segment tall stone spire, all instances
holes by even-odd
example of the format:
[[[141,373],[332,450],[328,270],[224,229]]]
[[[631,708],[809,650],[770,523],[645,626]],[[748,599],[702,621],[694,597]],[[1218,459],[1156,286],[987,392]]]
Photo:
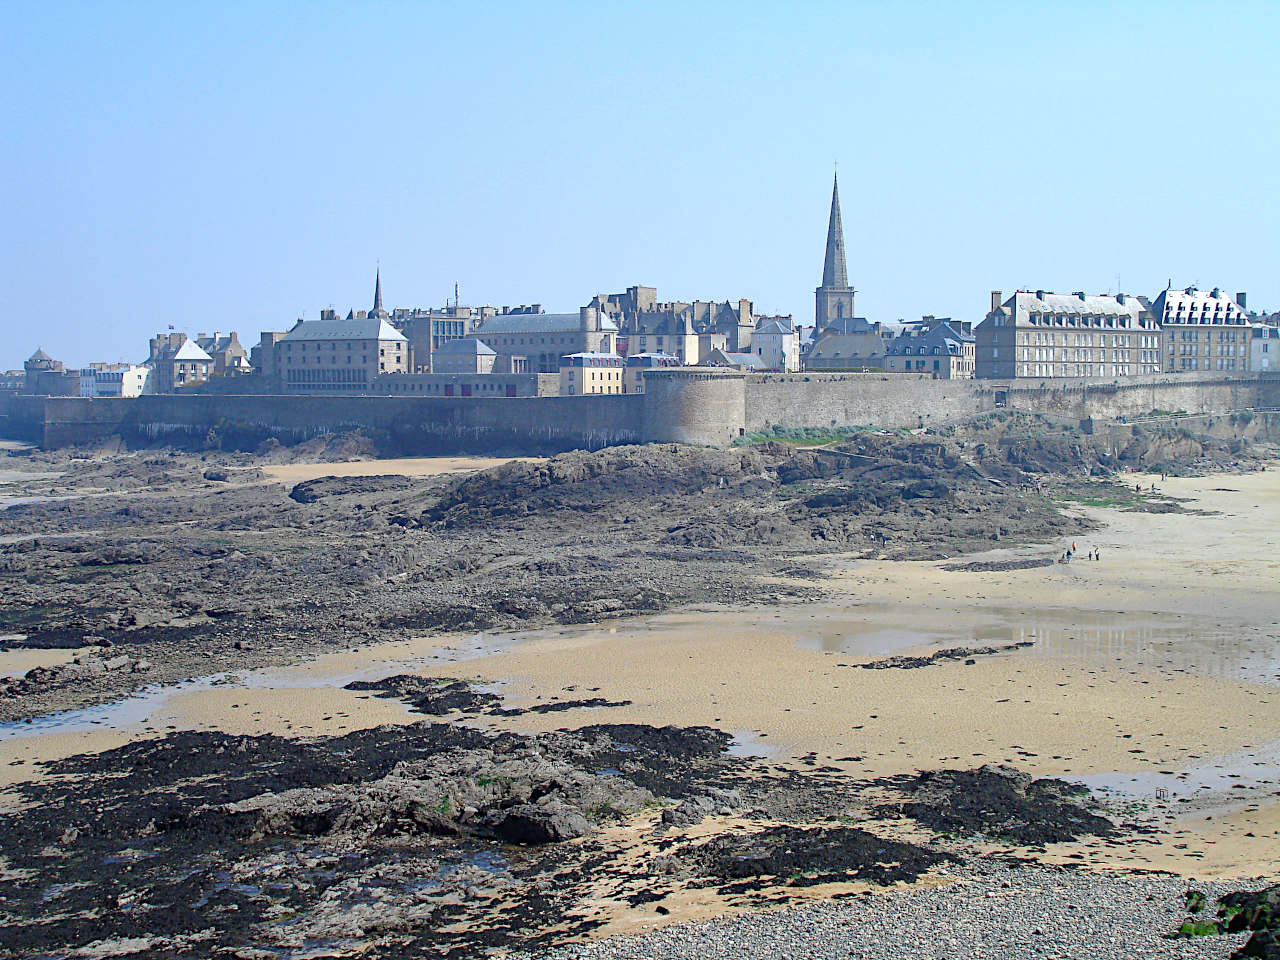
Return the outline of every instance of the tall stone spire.
[[[822,287],[844,288],[848,286],[846,259],[838,192],[838,176],[833,176],[833,190],[824,264]]]
[[[834,324],[844,333],[847,324],[838,321],[852,322],[854,318],[854,299],[856,291],[849,285],[847,270],[845,247],[838,192],[838,178],[833,178],[833,189],[823,271],[822,284],[815,290],[815,325],[818,335]]]
[[[375,292],[373,307],[372,312],[378,312],[383,311],[382,295],[380,281],[380,265],[376,271]]]

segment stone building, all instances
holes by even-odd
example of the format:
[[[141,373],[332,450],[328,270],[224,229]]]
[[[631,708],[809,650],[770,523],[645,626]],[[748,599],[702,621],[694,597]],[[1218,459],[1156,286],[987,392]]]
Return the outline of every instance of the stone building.
[[[829,371],[858,371],[882,369],[888,344],[893,338],[893,333],[878,322],[872,324],[862,317],[849,317],[834,320],[820,332],[815,331],[815,337],[803,359],[805,369]]]
[[[619,328],[619,354],[645,352],[656,347],[654,338],[690,333],[699,335],[700,356],[695,358],[692,351],[684,351],[684,364],[695,364],[712,349],[722,346],[727,349],[746,350],[756,321],[751,300],[725,301],[656,301],[657,288],[636,285],[627,288],[626,293],[596,296],[590,304],[612,319]],[[646,340],[642,346],[639,338]]]
[[[971,324],[927,315],[920,322],[908,324],[899,335],[890,341],[886,349],[883,369],[890,372],[927,373],[938,379],[967,379],[975,377],[976,355],[975,343]]]
[[[560,374],[514,373],[422,373],[388,374],[375,378],[368,393],[381,396],[507,398],[549,396],[559,396]]]
[[[365,319],[300,321],[275,346],[276,363],[283,392],[288,393],[367,393],[376,377],[384,374],[410,372],[408,340],[383,317],[367,315]]]
[[[530,372],[559,373],[561,357],[577,353],[600,354],[616,354],[618,330],[616,324],[594,307],[582,307],[577,314],[560,314],[503,312],[486,319],[473,333],[501,357],[527,357]]]
[[[287,335],[287,331],[261,331],[259,343],[250,350],[250,365],[263,381],[263,389],[270,393],[280,388],[280,373],[277,361],[277,345]]]
[[[624,359],[616,354],[597,352],[583,352],[562,357],[560,363],[560,396],[567,396],[595,394],[623,394]]]
[[[783,372],[796,372],[800,366],[800,335],[789,316],[762,317],[752,334],[752,352],[758,357],[763,369]]]
[[[726,334],[712,330],[699,331],[693,320],[691,311],[687,310],[680,313],[644,315],[633,330],[625,336],[619,335],[619,351],[622,355],[661,353],[676,357],[681,365],[697,365],[715,349],[727,349],[728,341]]]
[[[624,366],[624,373],[622,393],[639,394],[644,392],[644,375],[646,370],[669,367],[682,366],[680,359],[674,355],[662,353],[639,353],[626,356]]]
[[[1280,326],[1266,323],[1253,323],[1251,329],[1249,370],[1256,372],[1275,371],[1280,370]]]
[[[1246,311],[1246,293],[1237,293],[1234,300],[1216,287],[1206,293],[1193,286],[1174,291],[1170,286],[1160,293],[1151,304],[1151,311],[1160,327],[1162,364],[1165,372],[1207,371],[1244,371],[1249,369],[1250,349],[1252,337],[1251,320]]]
[[[166,394],[207,381],[212,373],[214,362],[212,357],[184,333],[158,334],[151,339],[148,365],[153,369],[148,381],[148,392]]]
[[[478,324],[498,313],[494,307],[473,307],[456,303],[439,308],[397,308],[391,312],[390,323],[403,333],[409,342],[414,372],[426,372],[432,370],[432,355],[450,342],[472,336]]]
[[[53,359],[43,349],[39,348],[24,364],[23,392],[27,394],[49,396],[79,396],[79,371],[67,370],[62,362]]]
[[[200,332],[195,339],[198,346],[211,356],[214,363],[212,371],[213,375],[242,375],[251,372],[249,353],[239,342],[237,332],[233,331],[224,336],[216,330],[212,337]]]
[[[815,290],[815,318],[816,336],[820,338],[824,330],[835,321],[854,316],[855,289],[848,282],[845,248],[838,193],[838,178],[833,178],[833,189],[824,259],[822,282]]]
[[[447,340],[430,354],[430,372],[440,374],[491,374],[495,372],[497,353],[477,338],[473,336]]]
[[[1019,291],[1002,303],[1000,291],[992,291],[991,310],[974,330],[976,353],[976,376],[983,378],[1028,378],[1124,377],[1160,372],[1160,329],[1157,317],[1142,298],[1122,294],[1090,296],[1081,291],[1068,295],[1039,290]]]

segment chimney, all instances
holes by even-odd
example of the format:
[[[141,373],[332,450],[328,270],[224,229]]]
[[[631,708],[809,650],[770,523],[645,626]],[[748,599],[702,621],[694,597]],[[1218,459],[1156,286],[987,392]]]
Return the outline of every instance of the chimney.
[[[1001,291],[997,290],[993,290],[991,293],[991,311],[994,312],[1000,307],[1002,298]]]
[[[1085,291],[1075,291],[1073,295],[1077,297],[1082,301],[1084,301],[1086,297]]]
[[[1116,299],[1119,304],[1123,305],[1126,301],[1126,294],[1121,292],[1116,295]]]
[[[1038,289],[1035,293],[1037,299],[1043,301],[1045,298],[1045,291],[1042,289]]]
[[[1247,309],[1247,293],[1243,291],[1237,292],[1235,298],[1241,309],[1243,310]]]

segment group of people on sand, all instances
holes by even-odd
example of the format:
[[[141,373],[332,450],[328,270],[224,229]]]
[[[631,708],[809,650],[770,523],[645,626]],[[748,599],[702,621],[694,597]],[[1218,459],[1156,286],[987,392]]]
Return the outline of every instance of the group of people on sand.
[[[1058,563],[1070,563],[1077,552],[1077,544],[1073,541],[1070,546],[1062,555],[1059,559]],[[1087,555],[1087,559],[1091,561],[1100,560],[1100,549],[1096,547],[1089,549]]]
[[[1141,483],[1135,483],[1135,493],[1140,494],[1144,491]],[[1149,488],[1149,492],[1156,493],[1157,489],[1155,482],[1152,482]],[[1163,483],[1166,479],[1166,474],[1162,473],[1160,478]]]

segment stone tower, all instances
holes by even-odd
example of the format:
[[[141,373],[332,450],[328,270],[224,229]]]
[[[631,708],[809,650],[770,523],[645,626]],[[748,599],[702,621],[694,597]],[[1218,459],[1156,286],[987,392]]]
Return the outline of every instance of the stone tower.
[[[855,289],[848,282],[845,249],[838,194],[838,179],[833,179],[833,190],[823,272],[822,282],[815,292],[815,327],[819,333],[835,320],[842,318],[853,318]]]

